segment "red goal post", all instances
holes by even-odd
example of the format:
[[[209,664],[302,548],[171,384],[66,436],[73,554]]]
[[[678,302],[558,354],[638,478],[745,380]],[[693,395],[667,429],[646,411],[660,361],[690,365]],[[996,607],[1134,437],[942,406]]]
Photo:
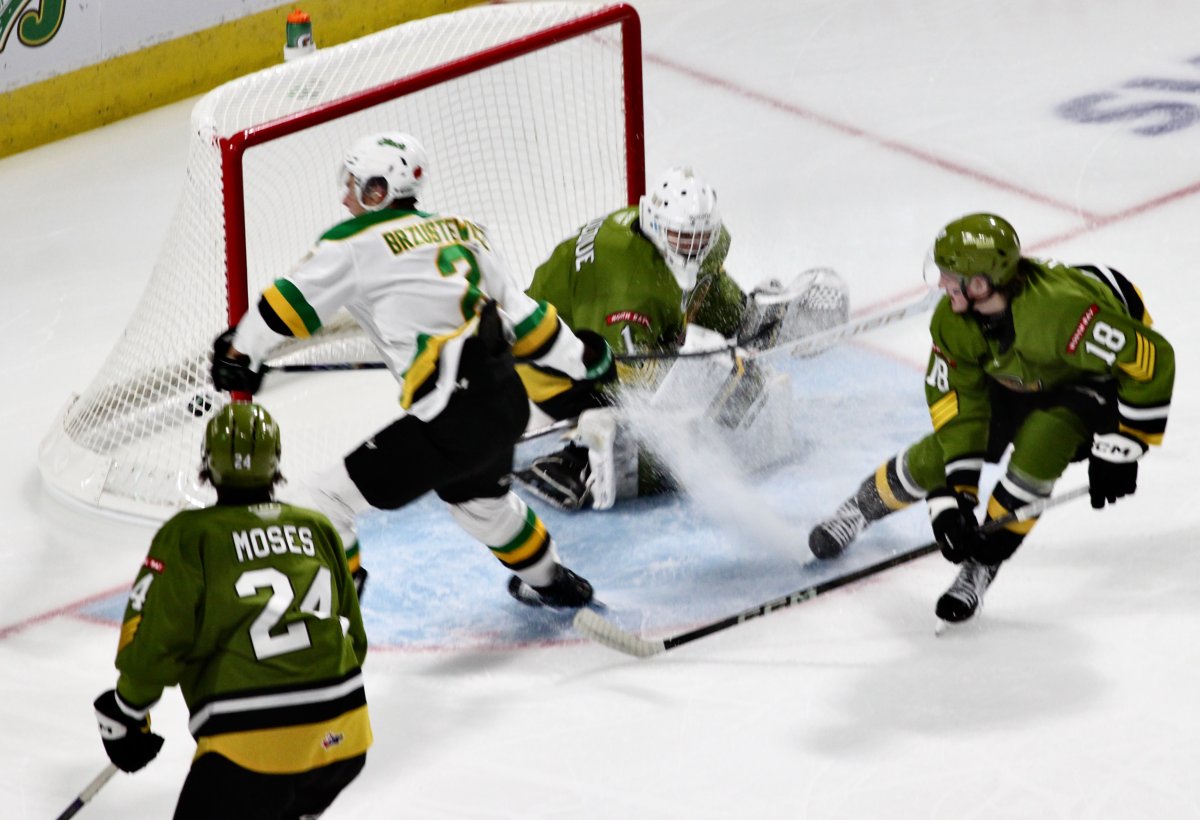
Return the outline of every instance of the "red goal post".
[[[635,201],[645,188],[640,27],[636,10],[625,4],[548,2],[487,5],[414,21],[229,82],[200,99],[193,110],[186,176],[179,204],[153,273],[124,333],[89,387],[70,400],[41,445],[40,466],[48,487],[88,506],[157,518],[212,502],[213,493],[197,481],[199,447],[206,421],[227,398],[213,390],[207,367],[213,338],[243,314],[262,289],[298,262],[326,228],[347,217],[341,207],[337,173],[346,147],[361,134],[385,130],[407,131],[419,139],[430,154],[430,173],[420,203],[423,210],[459,213],[485,225],[501,256],[524,282],[558,242],[594,216]],[[285,475],[299,479],[328,464],[397,411],[394,399],[379,401],[339,375],[282,376],[259,395],[283,426]],[[373,359],[374,352],[348,316],[272,362],[316,364]]]

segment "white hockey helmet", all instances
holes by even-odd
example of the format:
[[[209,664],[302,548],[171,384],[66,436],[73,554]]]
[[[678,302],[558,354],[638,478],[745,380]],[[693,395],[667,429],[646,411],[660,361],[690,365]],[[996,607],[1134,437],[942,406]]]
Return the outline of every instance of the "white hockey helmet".
[[[722,224],[715,191],[688,167],[678,166],[668,170],[655,181],[640,201],[639,218],[641,231],[658,248],[683,291],[688,293],[695,285],[701,264],[718,241]]]
[[[427,174],[428,159],[425,150],[419,142],[410,135],[397,132],[384,132],[363,137],[355,141],[346,153],[343,164],[343,184],[352,180],[356,199],[363,208],[369,211],[381,210],[396,200],[409,197],[416,198],[424,184]],[[368,205],[364,200],[364,192],[374,180],[381,180],[386,187],[386,194],[379,204]]]

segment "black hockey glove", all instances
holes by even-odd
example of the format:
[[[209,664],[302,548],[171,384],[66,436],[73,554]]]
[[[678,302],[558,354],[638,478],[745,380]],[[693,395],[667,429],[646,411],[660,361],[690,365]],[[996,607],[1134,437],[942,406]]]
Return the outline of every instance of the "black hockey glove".
[[[1109,433],[1095,436],[1089,462],[1089,482],[1091,506],[1096,509],[1102,509],[1106,503],[1114,503],[1117,499],[1135,493],[1138,467],[1137,460],[1146,452],[1146,447],[1137,440],[1120,433]]]
[[[934,535],[944,557],[956,565],[973,556],[981,545],[982,539],[975,511],[977,500],[970,495],[945,488],[939,488],[929,493],[927,500],[929,514]]]
[[[139,770],[156,757],[164,741],[162,737],[151,732],[148,712],[137,710],[122,701],[116,691],[109,689],[94,701],[95,712],[102,741],[108,757],[121,770],[131,773]]]
[[[231,356],[232,341],[237,328],[231,328],[218,336],[214,343],[211,374],[214,385],[217,389],[230,392],[238,391],[253,394],[260,388],[263,376],[262,372],[253,370],[249,356],[240,352]]]
[[[588,369],[584,381],[597,386],[603,385],[613,382],[617,378],[616,363],[611,349],[606,340],[596,332],[588,330],[580,330],[575,333],[584,346],[583,363]]]

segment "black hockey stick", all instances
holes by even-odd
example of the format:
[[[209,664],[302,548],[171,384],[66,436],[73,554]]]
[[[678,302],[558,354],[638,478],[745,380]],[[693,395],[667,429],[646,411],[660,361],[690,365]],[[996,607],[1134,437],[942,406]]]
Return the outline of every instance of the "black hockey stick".
[[[782,352],[788,352],[794,355],[817,352],[837,342],[924,312],[942,296],[938,290],[931,290],[923,293],[917,298],[896,306],[878,310],[836,326],[773,347],[747,352],[751,356],[760,356]],[[756,336],[729,342],[710,349],[689,351],[662,351],[639,353],[613,354],[618,362],[634,362],[732,355],[738,348],[757,341]],[[382,361],[361,361],[355,362],[267,365],[263,372],[327,372],[382,369],[387,366]]]
[[[898,305],[877,310],[833,327],[767,348],[747,350],[745,355],[749,358],[762,357],[786,352],[792,355],[802,355],[820,352],[840,341],[899,321],[925,312],[941,298],[941,291],[924,289],[918,297]],[[690,351],[668,351],[616,355],[616,360],[625,362],[656,360],[667,360],[732,355],[742,346],[753,343],[757,339],[752,338],[736,340],[709,349]]]
[[[836,578],[817,583],[733,615],[672,637],[652,640],[635,635],[589,609],[581,609],[575,616],[573,624],[576,629],[593,640],[618,651],[640,658],[649,657],[764,615],[804,602],[825,593],[939,550],[939,544],[932,542]],[[980,528],[985,532],[992,532],[1010,523],[1028,520],[1057,505],[1087,494],[1089,487],[1083,486],[1066,492],[1060,495],[1032,502],[1001,518],[987,522]]]
[[[57,820],[66,820],[79,812],[85,804],[91,800],[96,794],[118,770],[115,764],[109,763],[80,793],[68,807],[58,816]]]

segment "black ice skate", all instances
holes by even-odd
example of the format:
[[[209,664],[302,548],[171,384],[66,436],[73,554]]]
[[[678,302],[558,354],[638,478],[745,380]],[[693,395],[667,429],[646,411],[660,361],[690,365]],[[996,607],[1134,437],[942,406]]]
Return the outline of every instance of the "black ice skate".
[[[581,608],[593,600],[593,588],[589,582],[560,564],[556,566],[554,578],[549,585],[537,587],[529,585],[513,574],[508,583],[508,591],[511,596],[522,604],[537,607],[566,608]]]
[[[833,515],[817,524],[809,534],[809,547],[814,556],[822,560],[835,558],[866,528],[869,522],[859,506],[857,495],[848,499],[837,509]]]
[[[986,565],[971,557],[962,563],[958,576],[946,592],[938,599],[935,612],[938,618],[945,622],[956,623],[969,619],[976,613],[982,602],[984,594],[998,571],[1000,564]]]

